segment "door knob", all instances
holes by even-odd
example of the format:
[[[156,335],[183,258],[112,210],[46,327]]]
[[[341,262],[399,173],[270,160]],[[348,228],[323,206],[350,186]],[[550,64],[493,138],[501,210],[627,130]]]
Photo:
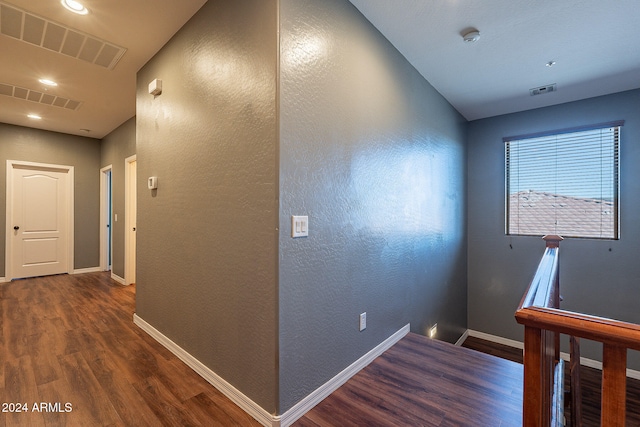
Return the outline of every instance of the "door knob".
[[[13,229],[15,230],[19,230],[19,226],[14,226]]]

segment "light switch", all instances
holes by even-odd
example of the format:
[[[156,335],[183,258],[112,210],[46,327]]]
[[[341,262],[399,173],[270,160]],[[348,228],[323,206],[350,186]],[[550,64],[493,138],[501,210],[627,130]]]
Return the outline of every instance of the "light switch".
[[[292,216],[292,238],[303,237],[308,237],[308,216]]]

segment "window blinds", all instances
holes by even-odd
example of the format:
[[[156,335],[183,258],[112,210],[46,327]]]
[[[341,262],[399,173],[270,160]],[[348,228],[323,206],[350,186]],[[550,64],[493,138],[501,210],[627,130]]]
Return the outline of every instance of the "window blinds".
[[[566,237],[618,239],[619,153],[619,143],[621,122],[600,127],[520,137],[505,138],[507,235],[535,235],[556,234]]]

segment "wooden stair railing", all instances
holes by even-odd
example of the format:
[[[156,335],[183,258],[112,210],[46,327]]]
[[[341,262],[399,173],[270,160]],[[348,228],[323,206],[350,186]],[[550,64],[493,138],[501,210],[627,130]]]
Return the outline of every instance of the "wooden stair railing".
[[[570,363],[572,397],[572,426],[581,426],[579,378],[579,337],[603,343],[602,399],[601,404],[601,425],[608,427],[625,426],[626,376],[627,349],[640,350],[640,325],[560,309],[559,276],[559,244],[562,238],[558,236],[545,236],[546,248],[537,270],[515,314],[516,321],[525,326],[523,423],[525,427],[544,427],[562,424],[553,410],[554,390],[559,390],[554,384],[554,373],[560,359],[559,334],[570,335],[571,350]]]

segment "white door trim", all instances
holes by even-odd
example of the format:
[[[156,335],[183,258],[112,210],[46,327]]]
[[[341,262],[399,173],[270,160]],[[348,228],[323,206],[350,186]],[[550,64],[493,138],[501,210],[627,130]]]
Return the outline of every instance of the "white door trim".
[[[73,274],[74,262],[74,167],[70,166],[21,161],[11,160],[6,160],[6,197],[5,201],[6,207],[5,240],[5,277],[7,281],[13,279],[12,272],[12,247],[10,238],[14,220],[12,216],[13,208],[12,204],[13,200],[13,170],[15,166],[20,167],[46,169],[68,173],[69,178],[68,183],[68,192],[69,196],[67,234],[68,249],[66,273]]]
[[[132,179],[131,174],[131,164],[137,160],[136,155],[125,158],[125,269],[124,273],[125,285],[135,283],[135,274],[136,268],[135,264],[136,260],[136,255],[135,251],[132,247],[132,243],[135,238],[133,228],[135,225],[135,219],[131,214],[131,209],[132,203],[136,203],[136,192],[131,190],[131,183]]]
[[[108,181],[109,177],[108,172],[112,172],[112,165],[108,165],[100,169],[100,250],[100,271],[105,271],[109,270],[109,262],[108,243],[111,236],[112,239],[112,231],[113,225],[108,217],[108,209],[111,189]],[[111,223],[111,227],[106,226]]]

